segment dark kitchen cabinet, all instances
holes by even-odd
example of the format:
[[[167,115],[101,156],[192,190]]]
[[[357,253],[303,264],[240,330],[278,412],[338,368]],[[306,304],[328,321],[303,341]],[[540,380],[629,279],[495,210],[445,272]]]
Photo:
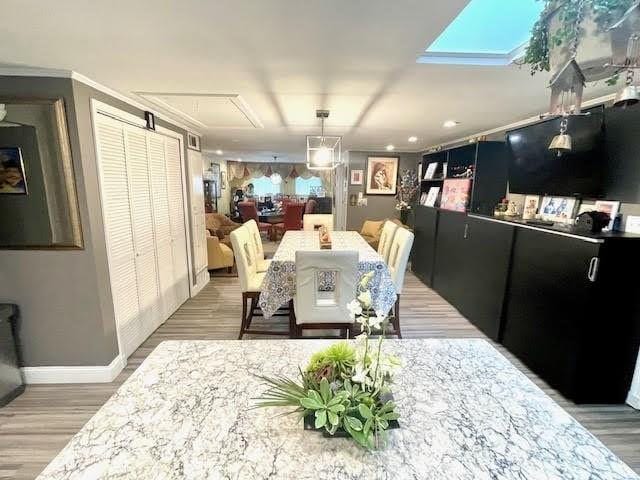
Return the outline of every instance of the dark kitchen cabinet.
[[[412,256],[411,267],[414,274],[424,283],[428,286],[432,287],[434,261],[435,259],[436,243],[437,225],[439,211],[435,208],[423,206],[416,206],[414,213],[414,242],[412,250]]]
[[[635,281],[630,281],[627,273],[638,271],[638,241],[626,239],[587,239],[564,236],[529,229],[519,228],[515,236],[510,276],[505,305],[503,344],[532,370],[568,398],[578,403],[624,402],[631,380],[638,350],[638,288]]]
[[[509,266],[514,227],[510,225],[467,216],[456,212],[440,211],[438,223],[435,268],[433,276],[433,287],[470,321],[492,339],[498,340],[500,336],[502,312]]]

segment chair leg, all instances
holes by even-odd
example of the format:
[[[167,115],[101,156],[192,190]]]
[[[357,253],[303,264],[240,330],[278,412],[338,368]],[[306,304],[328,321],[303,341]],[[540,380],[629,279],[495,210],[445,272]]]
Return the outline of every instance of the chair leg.
[[[247,316],[246,328],[247,330],[250,328],[252,319],[254,315],[254,311],[257,307],[258,301],[258,297],[252,295],[251,300],[250,309]]]
[[[400,325],[400,320],[399,316],[400,312],[400,295],[397,295],[397,298],[395,303],[394,312],[394,321],[393,321],[395,332],[398,338],[401,339],[402,335]]]
[[[241,324],[239,336],[238,335],[238,340],[242,340],[243,335],[245,330],[245,326],[247,313],[246,309],[247,305],[247,296],[245,292],[243,292],[242,295],[242,311]]]
[[[295,313],[293,304],[293,300],[289,300],[289,334],[290,338],[297,338],[297,329]]]

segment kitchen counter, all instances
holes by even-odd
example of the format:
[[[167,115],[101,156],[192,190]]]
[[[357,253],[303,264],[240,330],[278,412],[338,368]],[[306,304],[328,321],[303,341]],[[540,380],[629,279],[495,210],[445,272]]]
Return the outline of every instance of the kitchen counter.
[[[251,409],[252,398],[266,389],[254,374],[295,376],[313,352],[332,342],[323,340],[191,341],[170,341],[160,344],[41,474],[40,479],[168,479],[195,478],[377,479],[441,478],[446,479],[521,478],[639,478],[622,462],[484,340],[425,340],[387,340],[384,347],[399,354],[404,363],[393,388],[400,414],[401,429],[390,431],[386,450],[367,452],[348,439],[323,437],[320,433],[305,431],[294,416],[278,416],[280,409]]]

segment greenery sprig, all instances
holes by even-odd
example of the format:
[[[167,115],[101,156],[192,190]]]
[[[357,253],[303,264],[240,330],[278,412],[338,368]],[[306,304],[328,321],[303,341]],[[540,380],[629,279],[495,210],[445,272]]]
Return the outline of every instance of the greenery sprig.
[[[581,0],[537,0],[546,2],[540,17],[533,26],[529,43],[526,49],[523,62],[529,65],[533,76],[537,72],[550,70],[549,50],[551,46],[558,48],[564,45],[569,46],[577,33],[579,39],[585,34],[581,27],[576,33],[575,29],[576,19],[581,15],[580,8]],[[582,0],[582,6],[585,12],[592,11],[594,21],[600,32],[604,32],[619,19],[633,4],[635,0]],[[549,32],[548,14],[557,8],[558,10],[559,27],[553,32]]]

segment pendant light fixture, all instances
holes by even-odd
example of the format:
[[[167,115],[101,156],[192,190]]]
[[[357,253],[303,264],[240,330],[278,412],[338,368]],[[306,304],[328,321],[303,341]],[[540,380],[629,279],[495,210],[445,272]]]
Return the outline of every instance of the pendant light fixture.
[[[270,177],[271,182],[275,185],[279,185],[282,183],[282,179],[281,175],[277,172],[273,172],[271,167],[269,164],[268,169],[269,175],[266,176]],[[277,160],[277,156],[274,155],[274,165]]]
[[[321,120],[321,135],[317,136],[307,136],[307,168],[311,170],[329,170],[334,168],[341,163],[341,136],[325,136],[324,131],[324,120],[329,117],[329,110],[317,110],[315,116]]]

